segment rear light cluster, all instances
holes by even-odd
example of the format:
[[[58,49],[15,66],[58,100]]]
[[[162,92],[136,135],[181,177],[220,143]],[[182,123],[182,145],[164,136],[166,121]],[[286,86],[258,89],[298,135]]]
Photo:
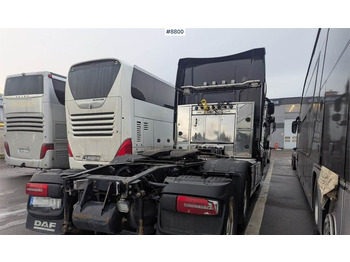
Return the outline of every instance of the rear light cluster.
[[[45,156],[47,151],[52,150],[54,150],[54,144],[52,143],[48,144],[43,144],[41,148],[40,155],[40,159],[43,159]]]
[[[118,150],[116,156],[117,158],[117,156],[121,156],[129,154],[132,154],[132,143],[131,139],[126,139],[122,144]]]
[[[68,155],[69,157],[73,157],[73,155],[69,142],[68,144]]]
[[[10,156],[10,151],[8,142],[5,141],[4,144],[4,148],[6,152],[7,156],[11,157]]]
[[[32,183],[27,183],[26,186],[26,194],[30,195],[29,200],[29,206],[36,208],[36,207],[43,208],[50,208],[54,210],[61,209],[62,205],[62,199],[60,198],[56,198],[48,197],[48,184]]]
[[[192,214],[201,215],[217,215],[219,212],[219,205],[218,201],[195,197],[185,196],[178,196],[177,199],[177,211],[179,212]]]
[[[35,196],[46,197],[48,194],[48,184],[31,183],[27,183],[26,186],[26,194],[33,196]]]

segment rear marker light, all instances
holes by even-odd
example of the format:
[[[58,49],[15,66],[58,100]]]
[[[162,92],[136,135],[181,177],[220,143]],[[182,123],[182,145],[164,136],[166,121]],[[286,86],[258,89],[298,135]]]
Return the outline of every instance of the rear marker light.
[[[43,144],[41,148],[40,155],[40,159],[43,159],[45,156],[47,151],[52,150],[54,150],[54,144],[52,143],[48,144]]]
[[[205,199],[205,198],[192,197],[186,196],[178,196],[177,199],[177,211],[179,212],[192,214],[203,215],[217,215],[219,210],[219,205],[218,201]]]
[[[26,185],[26,194],[34,196],[38,196],[45,197],[48,195],[48,185],[46,184],[28,183]]]
[[[10,151],[8,142],[5,141],[4,143],[4,147],[7,155],[10,157]]]
[[[69,142],[68,144],[68,155],[69,157],[73,157],[73,155]]]
[[[129,154],[132,154],[132,143],[131,139],[126,139],[122,144],[118,150],[116,156],[117,158],[117,156],[121,156]]]

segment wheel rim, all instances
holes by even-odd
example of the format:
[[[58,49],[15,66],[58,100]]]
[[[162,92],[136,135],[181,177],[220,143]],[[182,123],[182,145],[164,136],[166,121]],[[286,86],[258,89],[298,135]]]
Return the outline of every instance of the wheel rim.
[[[234,202],[233,197],[231,197],[229,203],[229,207],[227,220],[226,227],[226,235],[233,235],[234,223]]]

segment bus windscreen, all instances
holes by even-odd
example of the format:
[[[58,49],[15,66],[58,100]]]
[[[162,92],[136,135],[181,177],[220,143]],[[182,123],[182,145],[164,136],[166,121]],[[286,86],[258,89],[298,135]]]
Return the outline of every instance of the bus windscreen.
[[[24,95],[43,94],[43,76],[41,75],[30,75],[26,76],[11,77],[6,80],[6,81],[4,93],[5,96]]]
[[[120,68],[120,63],[115,60],[98,60],[100,61],[95,61],[79,64],[72,67],[68,75],[68,80],[70,89],[75,100],[86,99],[99,98],[103,98],[107,97],[119,72]]]

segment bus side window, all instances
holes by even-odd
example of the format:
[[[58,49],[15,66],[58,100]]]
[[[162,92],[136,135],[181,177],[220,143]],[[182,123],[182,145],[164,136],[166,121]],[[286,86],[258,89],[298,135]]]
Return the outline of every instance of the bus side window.
[[[52,80],[55,93],[57,98],[60,103],[60,104],[65,105],[65,82],[63,81],[58,80],[53,78]]]
[[[133,98],[137,99],[151,103],[153,103],[154,97],[153,99],[154,93],[154,79],[150,76],[136,69],[135,69],[132,77],[131,90],[131,91]]]

